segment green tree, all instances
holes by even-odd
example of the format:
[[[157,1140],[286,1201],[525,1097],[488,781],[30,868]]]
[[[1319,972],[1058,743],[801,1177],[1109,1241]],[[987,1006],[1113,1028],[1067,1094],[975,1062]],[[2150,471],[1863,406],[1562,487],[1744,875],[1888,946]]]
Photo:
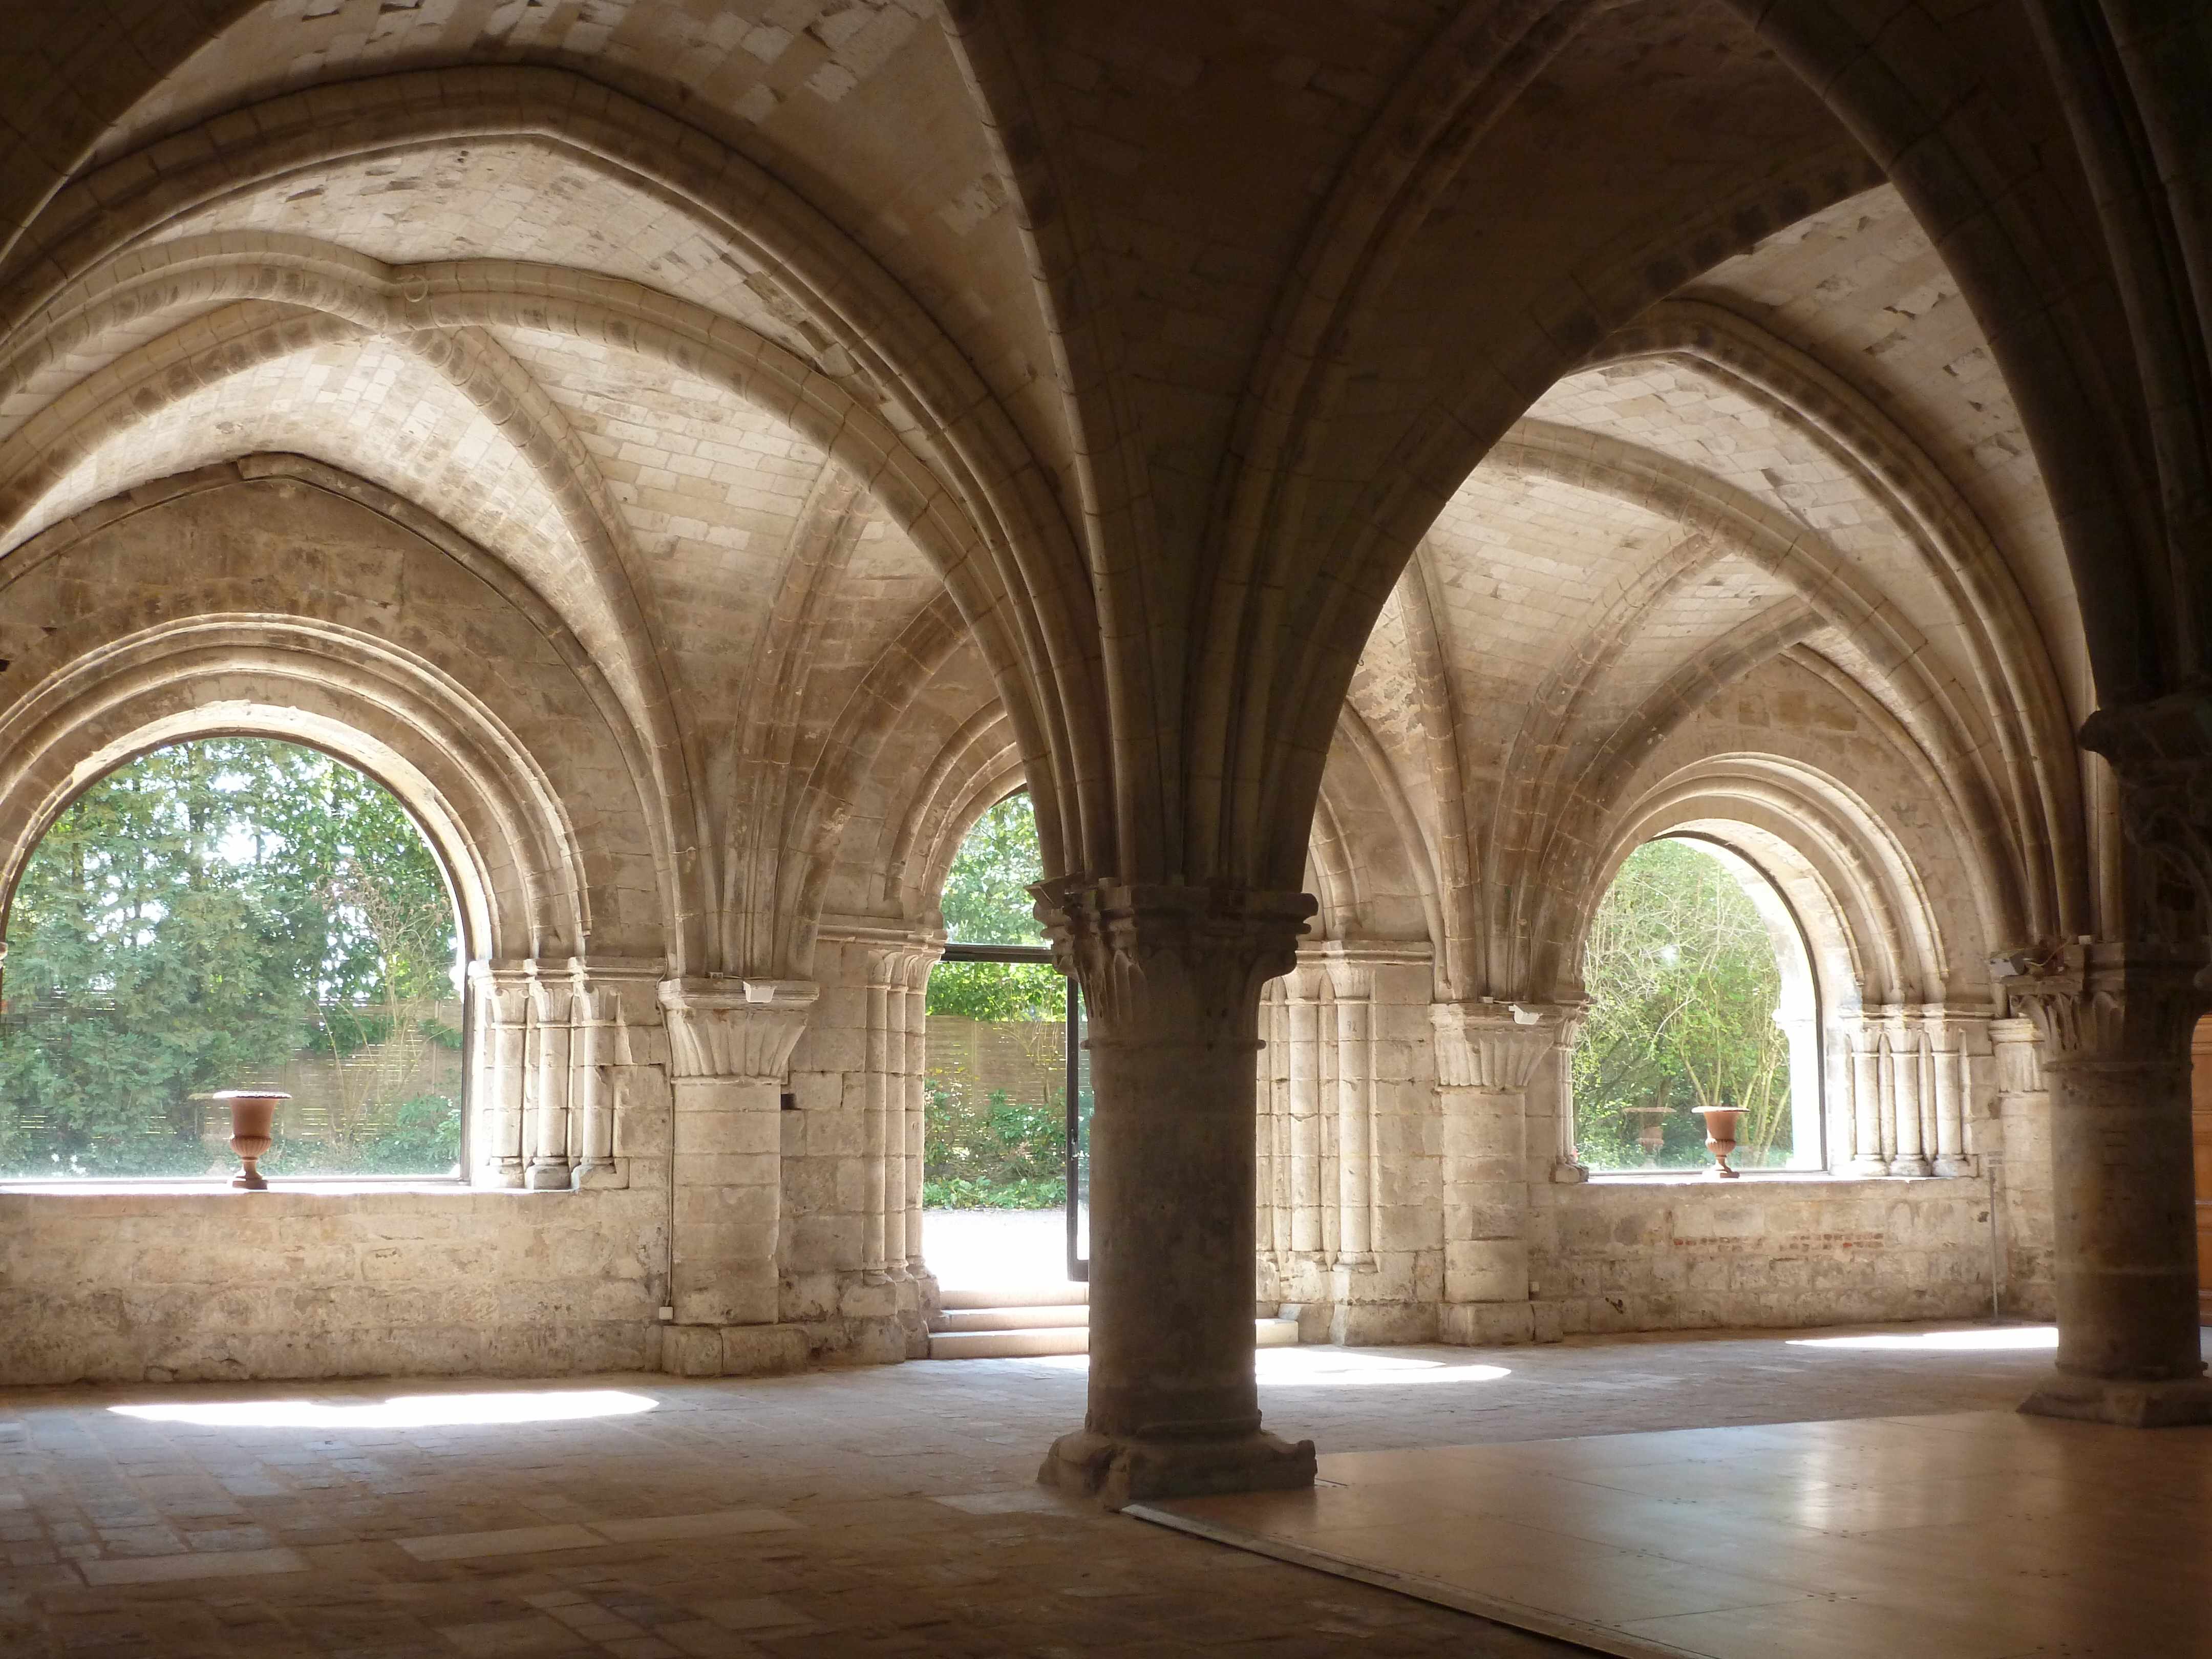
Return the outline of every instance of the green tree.
[[[1592,1001],[1572,1057],[1577,1146],[1593,1168],[1693,1167],[1707,1162],[1698,1107],[1726,1103],[1746,1108],[1739,1161],[1747,1166],[1786,1162],[1791,1147],[1788,1039],[1772,1018],[1780,994],[1779,972],[1765,923],[1735,877],[1715,859],[1681,840],[1648,842],[1626,860],[1595,915],[1585,952],[1584,982]],[[1662,1134],[1656,1153],[1639,1143],[1639,1134],[1656,1126]]]
[[[942,1042],[932,1063],[942,1066],[954,1030],[969,1037],[973,1029],[951,1023],[974,1021],[994,1027],[994,1053],[1021,1056],[1013,1086],[981,1088],[964,1069],[941,1069],[927,1081],[923,1201],[934,1207],[1051,1208],[1065,1201],[1065,979],[1047,963],[941,963],[932,971],[926,1006]],[[1042,945],[1028,888],[1043,877],[1032,805],[1025,793],[1016,793],[980,817],[955,855],[940,904],[950,939],[959,944]]]
[[[964,838],[951,863],[940,904],[948,937],[955,944],[1041,945],[1046,943],[1036,925],[1029,886],[1044,878],[1033,809],[1026,793],[1017,792],[981,815]],[[1056,969],[1043,963],[1012,964],[944,963],[930,975],[927,1012],[982,1020],[1054,1019],[1064,1017],[1066,982]]]
[[[195,1095],[270,1078],[305,1053],[344,1056],[391,1038],[402,1021],[451,990],[456,940],[452,907],[434,859],[404,807],[379,785],[319,751],[262,738],[198,739],[150,752],[99,779],[67,808],[33,852],[9,903],[0,1048],[0,1169],[17,1174],[198,1174],[210,1164]],[[458,1151],[458,1112],[448,1100],[435,1110],[453,1121],[444,1138]],[[433,1029],[425,1040],[451,1044],[459,1033]]]

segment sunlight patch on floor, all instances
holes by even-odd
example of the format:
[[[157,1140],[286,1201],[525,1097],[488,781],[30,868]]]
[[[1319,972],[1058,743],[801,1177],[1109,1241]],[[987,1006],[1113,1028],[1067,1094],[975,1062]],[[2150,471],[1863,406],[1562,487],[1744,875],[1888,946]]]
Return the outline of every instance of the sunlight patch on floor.
[[[1905,1334],[1891,1333],[1787,1340],[1790,1346],[1906,1352],[1980,1352],[2055,1349],[2058,1342],[2056,1326],[1984,1328]]]
[[[1468,1384],[1495,1381],[1511,1375],[1508,1368],[1483,1364],[1469,1364],[1357,1352],[1314,1345],[1261,1349],[1255,1353],[1256,1381],[1261,1388]],[[1079,1372],[1088,1369],[1088,1355],[1039,1357],[1020,1362]]]
[[[1381,1355],[1316,1346],[1261,1350],[1255,1354],[1257,1379],[1260,1387],[1388,1386],[1474,1383],[1500,1380],[1511,1374],[1508,1368],[1486,1364],[1457,1364],[1427,1358]]]
[[[116,1414],[148,1420],[221,1427],[374,1429],[510,1425],[624,1416],[653,1410],[658,1402],[646,1395],[619,1390],[597,1389],[408,1395],[356,1402],[298,1399],[166,1403],[110,1407]]]

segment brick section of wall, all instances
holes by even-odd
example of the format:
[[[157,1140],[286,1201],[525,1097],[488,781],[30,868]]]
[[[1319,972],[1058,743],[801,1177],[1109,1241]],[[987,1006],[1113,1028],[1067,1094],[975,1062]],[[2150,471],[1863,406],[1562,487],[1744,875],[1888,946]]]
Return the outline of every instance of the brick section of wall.
[[[0,1384],[452,1374],[539,1376],[659,1368],[656,1281],[665,1261],[666,1193],[658,1190],[539,1194],[410,1190],[35,1193],[0,1191]]]
[[[1988,1186],[1983,1180],[1748,1179],[1737,1182],[1597,1182],[1559,1191],[1553,1249],[1531,1265],[1539,1309],[1556,1313],[1561,1334],[1726,1328],[1807,1327],[1859,1322],[1987,1317],[1990,1306]]]

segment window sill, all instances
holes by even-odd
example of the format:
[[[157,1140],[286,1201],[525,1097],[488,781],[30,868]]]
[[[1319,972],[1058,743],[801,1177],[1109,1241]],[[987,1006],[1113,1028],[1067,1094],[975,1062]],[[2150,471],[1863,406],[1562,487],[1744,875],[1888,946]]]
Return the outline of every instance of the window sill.
[[[330,1177],[273,1178],[264,1194],[230,1188],[227,1179],[174,1180],[152,1179],[103,1181],[84,1180],[0,1181],[0,1196],[94,1197],[251,1197],[290,1194],[319,1196],[356,1196],[374,1194],[447,1195],[495,1192],[505,1189],[472,1187],[461,1181],[433,1177]]]
[[[1927,1184],[1976,1180],[1974,1176],[1859,1176],[1825,1170],[1740,1170],[1741,1182],[1808,1185],[1864,1186]],[[1686,1170],[1592,1172],[1585,1182],[1571,1184],[1608,1187],[1674,1186],[1721,1187],[1729,1184],[1706,1172]]]

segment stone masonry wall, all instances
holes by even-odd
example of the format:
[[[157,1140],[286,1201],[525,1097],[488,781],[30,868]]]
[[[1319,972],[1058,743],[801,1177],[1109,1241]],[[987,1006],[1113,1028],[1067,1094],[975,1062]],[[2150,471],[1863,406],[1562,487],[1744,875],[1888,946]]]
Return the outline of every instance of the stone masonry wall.
[[[1300,969],[1271,988],[1261,1010],[1262,1046],[1258,1057],[1258,1185],[1256,1305],[1261,1314],[1297,1318],[1304,1341],[1360,1345],[1433,1341],[1443,1281],[1437,1118],[1427,1020],[1431,975],[1426,962],[1388,945],[1329,942],[1302,951]]]
[[[334,1188],[242,1194],[222,1189],[0,1193],[0,1383],[480,1374],[540,1376],[659,1368],[659,1282],[666,1258],[665,1188],[559,1193]]]
[[[1557,1189],[1551,1250],[1531,1262],[1540,1334],[1828,1325],[1863,1322],[1986,1317],[1990,1311],[1989,1189],[1984,1179],[1876,1180],[1784,1177],[1723,1182],[1601,1181]]]
[[[921,1254],[921,1074],[927,1060],[922,994],[929,954],[908,941],[830,939],[816,951],[818,995],[790,1065],[788,1109],[781,1114],[784,1206],[778,1244],[781,1320],[803,1328],[814,1360],[884,1364],[927,1353],[925,1323],[935,1291]]]

